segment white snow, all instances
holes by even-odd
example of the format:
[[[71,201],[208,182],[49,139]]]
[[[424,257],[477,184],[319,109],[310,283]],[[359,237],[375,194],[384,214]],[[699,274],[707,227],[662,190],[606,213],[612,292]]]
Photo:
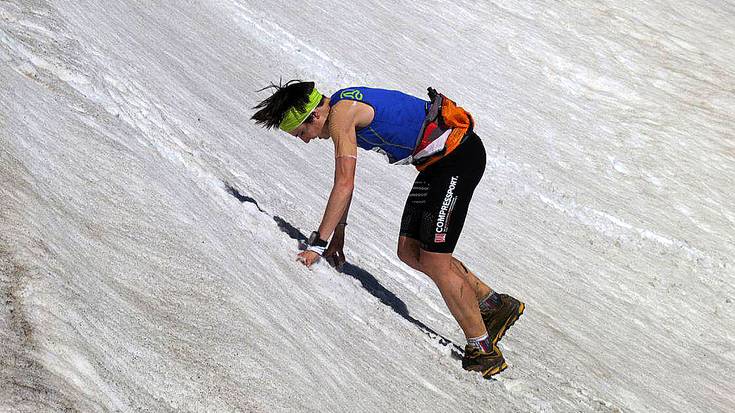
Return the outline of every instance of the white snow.
[[[218,0],[198,1],[4,0],[0,10],[0,411],[571,411],[735,411],[735,208],[731,197],[735,186],[735,4],[727,1],[564,2],[506,2],[278,1]],[[310,271],[294,261],[298,243],[278,227],[275,216],[305,235],[318,226],[333,178],[331,145],[324,141],[307,145],[284,134],[257,128],[249,119],[253,106],[268,95],[254,91],[280,78],[314,80],[325,94],[352,84],[394,88],[422,97],[431,85],[472,112],[488,152],[488,168],[474,198],[456,255],[493,287],[525,300],[528,310],[500,344],[511,367],[492,382],[464,371],[437,334],[462,347],[465,339],[430,280],[400,263],[395,253],[400,214],[416,170],[388,165],[378,153],[360,152],[346,248],[353,276],[337,273],[322,262]],[[259,203],[240,202],[226,187]]]

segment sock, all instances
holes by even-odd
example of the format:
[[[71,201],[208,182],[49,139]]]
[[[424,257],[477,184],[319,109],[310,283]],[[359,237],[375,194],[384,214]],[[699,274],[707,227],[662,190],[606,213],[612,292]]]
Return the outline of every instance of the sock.
[[[500,295],[493,291],[484,298],[480,300],[479,305],[481,311],[486,312],[494,310],[500,307],[501,303]]]
[[[468,338],[467,340],[469,345],[478,349],[482,350],[483,352],[490,353],[492,350],[492,342],[491,342],[488,334],[487,333],[482,336],[474,338]]]

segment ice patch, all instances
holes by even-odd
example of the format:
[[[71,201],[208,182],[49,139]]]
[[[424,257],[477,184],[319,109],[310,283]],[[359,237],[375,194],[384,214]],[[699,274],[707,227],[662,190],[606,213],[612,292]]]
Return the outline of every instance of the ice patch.
[[[609,161],[610,161],[613,168],[617,171],[625,175],[630,175],[630,169],[622,162],[613,157],[608,157]]]
[[[648,182],[656,186],[660,187],[662,184],[662,180],[652,175],[647,172],[644,172],[645,176],[644,179]]]

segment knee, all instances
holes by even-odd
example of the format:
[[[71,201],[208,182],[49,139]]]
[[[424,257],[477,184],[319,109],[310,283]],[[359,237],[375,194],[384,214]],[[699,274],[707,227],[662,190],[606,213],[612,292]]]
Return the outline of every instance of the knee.
[[[404,263],[415,269],[418,265],[418,256],[411,250],[406,248],[399,245],[397,250],[397,254],[400,260]]]
[[[414,248],[410,243],[402,243],[400,241],[397,250],[397,254],[400,260],[407,265],[416,270],[420,270],[419,263],[419,252],[418,248]]]

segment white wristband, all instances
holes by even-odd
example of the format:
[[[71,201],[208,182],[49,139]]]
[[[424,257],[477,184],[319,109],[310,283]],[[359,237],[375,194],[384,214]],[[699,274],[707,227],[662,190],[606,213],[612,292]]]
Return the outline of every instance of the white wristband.
[[[327,248],[318,246],[310,245],[305,249],[308,251],[317,252],[321,257],[326,249]]]

